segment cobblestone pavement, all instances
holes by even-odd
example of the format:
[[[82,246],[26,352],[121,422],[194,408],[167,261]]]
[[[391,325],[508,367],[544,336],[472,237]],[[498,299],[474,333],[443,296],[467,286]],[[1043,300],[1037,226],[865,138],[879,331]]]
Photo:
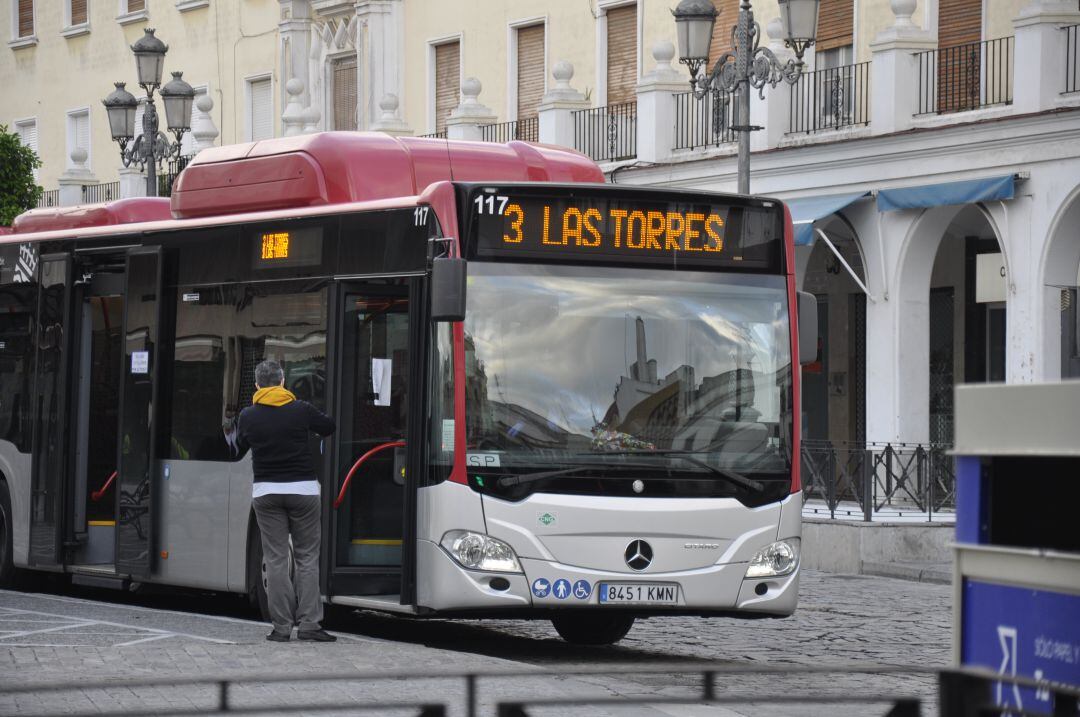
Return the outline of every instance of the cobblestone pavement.
[[[846,697],[882,694],[922,696],[932,715],[934,680],[930,675],[865,675],[849,673],[847,666],[888,663],[935,668],[949,664],[951,587],[883,578],[806,572],[803,578],[798,612],[790,619],[753,621],[675,617],[640,621],[617,647],[577,648],[561,641],[547,621],[416,621],[367,613],[335,614],[328,622],[341,639],[333,645],[267,643],[263,638],[268,626],[246,619],[235,597],[176,594],[134,599],[101,591],[77,595],[0,592],[0,688],[29,682],[78,681],[88,686],[70,693],[0,694],[0,714],[84,711],[191,709],[211,706],[214,688],[120,688],[109,684],[124,679],[238,674],[310,674],[331,671],[415,670],[417,677],[393,682],[250,684],[236,688],[231,699],[235,705],[308,704],[327,701],[360,704],[374,700],[450,700],[455,714],[462,714],[463,683],[429,677],[436,670],[506,670],[559,669],[565,676],[480,680],[481,714],[489,714],[497,698],[638,695],[676,699],[693,694],[699,678],[678,674],[679,665],[705,660],[740,666],[836,666],[831,675],[718,676],[717,694],[749,701],[728,707],[663,705],[648,708],[535,710],[529,714],[687,715],[691,717],[885,714],[882,705],[770,705],[760,702],[761,695],[826,694]],[[610,664],[621,670],[649,663],[671,664],[672,674],[621,676],[580,675],[580,666]]]

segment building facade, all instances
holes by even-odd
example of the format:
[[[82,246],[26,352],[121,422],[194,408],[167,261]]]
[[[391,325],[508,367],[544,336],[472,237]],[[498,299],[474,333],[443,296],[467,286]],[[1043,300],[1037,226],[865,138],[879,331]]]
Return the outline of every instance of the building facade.
[[[803,77],[753,96],[749,123],[764,128],[752,134],[751,191],[788,200],[797,223],[799,284],[819,297],[819,360],[804,369],[804,436],[833,442],[949,445],[952,434],[952,387],[959,382],[1028,382],[1080,376],[1080,275],[1080,8],[1075,0],[822,0],[816,46],[807,53]],[[686,70],[674,58],[675,27],[667,0],[243,0],[7,0],[8,47],[0,53],[0,80],[10,88],[0,118],[37,146],[45,162],[39,181],[48,189],[72,173],[72,149],[86,143],[86,168],[97,181],[112,181],[120,166],[100,102],[115,80],[134,79],[130,45],[148,24],[171,46],[165,64],[213,100],[209,115],[224,144],[317,130],[367,130],[495,141],[519,139],[572,146],[599,161],[611,181],[734,192],[736,181],[734,100],[725,96],[691,97]],[[755,2],[762,43],[786,61],[775,1]],[[719,13],[711,50],[713,61],[729,49],[738,0],[715,0]]]

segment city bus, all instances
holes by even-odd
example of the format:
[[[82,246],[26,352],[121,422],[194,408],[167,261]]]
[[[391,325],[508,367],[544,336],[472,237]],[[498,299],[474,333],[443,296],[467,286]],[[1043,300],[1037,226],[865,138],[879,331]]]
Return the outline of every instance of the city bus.
[[[475,143],[357,133],[323,133],[203,150],[177,179],[172,196],[25,212],[0,241],[0,579],[8,584],[34,570],[63,574],[74,584],[128,589],[149,583],[245,594],[265,611],[265,583],[258,528],[251,509],[251,458],[236,445],[236,417],[252,401],[255,365],[267,358],[282,363],[288,390],[331,414],[338,430],[327,439],[312,437],[324,502],[321,589],[328,604],[416,616],[550,618],[561,637],[575,643],[612,644],[639,618],[669,615],[752,617],[791,615],[798,599],[801,497],[799,470],[799,321],[814,321],[813,299],[795,292],[791,216],[777,199],[612,186],[593,162],[571,150],[520,143]]]

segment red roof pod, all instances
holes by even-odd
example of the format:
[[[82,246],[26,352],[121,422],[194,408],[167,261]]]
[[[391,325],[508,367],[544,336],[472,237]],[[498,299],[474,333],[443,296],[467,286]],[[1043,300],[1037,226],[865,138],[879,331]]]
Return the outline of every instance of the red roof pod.
[[[12,234],[14,231],[12,227],[4,226],[0,226],[0,236]]]
[[[177,218],[231,214],[239,212],[353,202],[417,195],[435,181],[487,181],[604,182],[600,167],[583,155],[569,149],[516,142],[506,144],[406,137],[398,138],[371,132],[327,132],[203,150],[184,170],[173,186],[172,211]]]
[[[127,224],[171,219],[168,198],[148,198],[144,197],[119,200],[101,204],[93,204],[64,207],[53,207],[32,209],[16,217],[12,227],[13,233],[18,234],[47,231],[66,230],[98,226]]]

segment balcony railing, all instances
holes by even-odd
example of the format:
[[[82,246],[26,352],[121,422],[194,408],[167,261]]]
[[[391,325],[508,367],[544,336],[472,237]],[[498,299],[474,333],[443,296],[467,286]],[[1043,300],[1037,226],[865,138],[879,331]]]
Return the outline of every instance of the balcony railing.
[[[949,451],[952,447],[944,444],[910,444],[846,443],[804,440],[802,444],[802,481],[807,501],[818,500],[824,502],[825,515],[835,518],[839,513],[853,513],[870,522],[877,515],[921,515],[930,521],[938,511],[955,511],[956,483],[954,461]]]
[[[59,189],[49,190],[43,191],[37,203],[37,207],[53,207],[59,205]]]
[[[870,116],[870,61],[833,68],[822,69],[804,73],[790,88],[791,109],[788,133],[808,133],[869,124]]]
[[[87,204],[100,203],[116,200],[120,198],[120,182],[118,180],[113,182],[94,185],[84,185],[82,189],[82,201]]]
[[[587,155],[595,161],[615,161],[631,159],[637,156],[637,102],[600,107],[573,112],[575,135],[575,149]]]
[[[918,77],[919,115],[960,112],[996,105],[1011,104],[1013,96],[1013,36],[986,41],[969,43],[918,53],[919,73]]]
[[[701,99],[696,98],[691,92],[673,94],[675,119],[673,148],[677,150],[702,148],[710,146],[717,146],[734,142],[736,138],[735,133],[732,129],[737,96],[733,93],[723,93],[711,92]]]
[[[447,130],[442,130],[444,131],[439,131],[421,135],[418,135],[418,137],[423,138],[447,139]]]
[[[168,162],[166,172],[162,174],[158,175],[158,196],[163,197],[167,197],[171,196],[173,185],[178,176],[191,160],[194,155],[182,156]]]
[[[1080,24],[1062,28],[1066,34],[1066,71],[1065,94],[1080,91],[1080,54],[1078,52],[1078,41],[1080,41]]]
[[[513,140],[532,142],[539,142],[539,117],[533,117],[490,125],[480,126],[483,141],[506,143]]]

